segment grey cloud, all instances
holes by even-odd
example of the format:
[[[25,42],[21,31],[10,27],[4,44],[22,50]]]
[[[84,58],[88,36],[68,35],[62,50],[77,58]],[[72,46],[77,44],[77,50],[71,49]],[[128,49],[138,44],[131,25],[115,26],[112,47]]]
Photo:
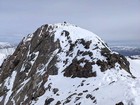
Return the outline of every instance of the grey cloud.
[[[4,37],[7,38],[7,41],[15,41],[15,39],[17,39],[16,41],[20,40],[24,36],[36,30],[36,28],[37,28],[43,24],[48,23],[54,23],[66,21],[84,28],[89,30],[95,33],[101,37],[102,39],[109,40],[140,40],[140,7],[140,1],[138,0],[87,0],[89,1],[81,0],[40,0],[42,1],[36,0],[26,0],[22,1],[16,0],[1,0],[0,3],[0,24],[1,22],[0,29],[0,41],[4,41]]]

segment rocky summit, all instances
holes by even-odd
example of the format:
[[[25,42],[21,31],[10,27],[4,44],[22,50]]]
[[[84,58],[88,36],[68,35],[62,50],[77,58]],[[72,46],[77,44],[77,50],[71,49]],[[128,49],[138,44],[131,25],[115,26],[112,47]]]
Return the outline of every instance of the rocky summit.
[[[32,34],[30,34],[21,41],[17,47],[14,53],[10,56],[2,63],[0,71],[0,105],[105,105],[133,105],[131,104],[137,105],[138,100],[140,97],[134,93],[136,92],[138,93],[137,88],[133,88],[138,84],[138,82],[131,72],[131,68],[129,67],[129,63],[125,57],[117,53],[110,50],[106,43],[99,37],[91,32],[71,24],[64,22],[65,23],[52,24],[48,24],[44,25],[39,28]]]

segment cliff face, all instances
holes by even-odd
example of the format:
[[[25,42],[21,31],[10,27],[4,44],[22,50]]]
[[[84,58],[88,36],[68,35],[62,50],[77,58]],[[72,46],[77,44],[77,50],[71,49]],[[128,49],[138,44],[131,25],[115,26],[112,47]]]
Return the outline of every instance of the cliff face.
[[[133,81],[132,75],[129,67],[129,63],[125,57],[117,53],[111,51],[105,43],[96,35],[91,32],[70,24],[63,23],[61,24],[48,24],[44,25],[37,29],[34,33],[29,35],[22,40],[17,47],[14,53],[9,57],[5,60],[0,71],[0,105],[56,105],[66,104],[85,105],[96,104],[100,105],[104,103],[109,103],[106,105],[111,105],[119,103],[124,103],[122,101],[131,99],[131,95],[127,95],[130,97],[128,98],[120,96],[125,93],[123,91],[129,87],[127,83],[129,80]],[[118,94],[114,89],[118,90]],[[107,93],[111,91],[113,93]],[[106,95],[110,94],[111,96]],[[126,80],[126,82],[123,81]]]

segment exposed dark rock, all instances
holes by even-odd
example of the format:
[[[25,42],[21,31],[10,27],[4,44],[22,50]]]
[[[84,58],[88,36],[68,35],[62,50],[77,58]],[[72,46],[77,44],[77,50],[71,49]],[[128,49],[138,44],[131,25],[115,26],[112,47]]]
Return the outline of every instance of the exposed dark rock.
[[[25,70],[23,71],[27,72],[28,72],[28,71],[31,67],[32,66],[30,62],[26,62],[25,65]]]
[[[53,91],[54,94],[56,94],[59,90],[60,89],[54,88]]]
[[[85,48],[88,49],[89,49],[90,45],[92,42],[91,41],[87,41],[85,44]]]
[[[47,70],[48,74],[51,75],[57,75],[58,73],[58,68],[54,65],[57,61],[57,57],[55,55],[48,65]],[[46,71],[46,70],[45,69],[45,71]]]
[[[55,100],[52,98],[50,98],[45,100],[45,105],[50,105],[51,102]]]
[[[90,57],[94,54],[93,53],[89,51],[85,51],[85,53],[84,51],[82,55],[84,55],[82,56],[89,55]]]
[[[64,105],[70,102],[72,100],[67,99],[66,100],[63,104]]]
[[[101,71],[103,72],[108,69],[109,69],[107,62],[99,60],[95,63],[99,66],[101,66]],[[115,66],[115,65],[114,64],[114,66]]]
[[[97,101],[95,100],[94,99],[93,103],[97,104]]]
[[[81,86],[84,86],[84,83],[82,81]]]
[[[31,56],[28,57],[28,61],[32,61],[35,57],[36,56],[33,52],[31,55]]]
[[[80,102],[75,105],[81,105],[81,102]]]
[[[63,32],[67,38],[67,39],[71,38],[69,36],[69,32],[65,30],[63,30]]]
[[[83,94],[83,93],[79,93],[78,96],[84,95]]]
[[[119,54],[114,53],[110,53],[110,50],[106,48],[102,48],[104,49],[101,49],[101,54],[107,58],[107,61],[108,62],[99,60],[96,62],[98,66],[101,66],[101,71],[103,72],[108,69],[113,68],[115,68],[115,64],[117,63],[120,64],[120,67],[127,71],[127,72],[131,74],[129,66],[130,65],[126,58],[123,56]]]
[[[74,103],[75,103],[82,98],[80,97],[76,97]]]
[[[123,102],[120,102],[115,105],[124,105]]]
[[[73,50],[75,46],[75,44],[70,44],[70,46],[69,51],[73,51]]]
[[[72,77],[73,78],[78,77],[82,78],[82,77],[86,78],[91,77],[95,77],[96,76],[96,72],[92,72],[92,62],[86,61],[83,60],[85,59],[82,59],[78,61],[76,60],[78,59],[74,59],[72,63],[64,70],[64,76],[68,77]],[[85,67],[80,66],[80,63],[82,63],[85,62],[87,63],[83,66]]]
[[[94,97],[90,94],[87,94],[86,96],[87,100],[89,97],[92,101],[93,100],[96,98]]]
[[[8,90],[7,87],[0,87],[0,96],[4,95]]]
[[[55,104],[57,105],[61,105],[61,102],[59,101]]]
[[[74,93],[69,96],[66,98],[68,99],[75,95],[77,95],[77,93]]]
[[[92,91],[96,91],[100,89],[99,88],[96,88]]]
[[[84,92],[88,92],[88,90],[84,90],[83,92],[86,93]]]
[[[78,39],[76,42],[76,43],[81,44],[85,47],[83,48],[89,49],[90,45],[92,42],[93,41],[86,41],[83,39]]]

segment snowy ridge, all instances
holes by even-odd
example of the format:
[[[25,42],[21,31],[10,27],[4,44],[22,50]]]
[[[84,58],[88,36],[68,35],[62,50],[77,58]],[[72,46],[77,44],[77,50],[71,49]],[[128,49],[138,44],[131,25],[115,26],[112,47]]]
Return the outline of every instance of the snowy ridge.
[[[17,104],[30,105],[105,105],[139,105],[140,101],[140,78],[137,74],[139,65],[139,62],[134,68],[136,62],[117,53],[111,51],[109,47],[96,35],[91,32],[71,24],[67,23],[60,23],[56,24],[48,24],[44,25],[37,29],[34,33],[29,35],[23,39],[12,56],[6,61],[4,63],[0,72],[0,104],[9,105],[19,105]]]
[[[83,38],[85,41],[92,40],[93,42],[93,44],[97,44],[99,42],[105,43],[101,40],[101,38],[100,38],[95,34],[85,29],[81,28],[77,26],[72,25],[68,23],[67,24],[65,23],[60,23],[52,25],[56,28],[53,29],[58,33],[54,33],[56,34],[55,37],[56,39],[55,40],[60,38],[61,36],[59,35],[64,34],[63,31],[64,30],[68,30],[66,31],[70,32],[70,37],[73,42],[74,42],[78,39],[79,39]],[[102,46],[100,43],[99,46]],[[107,47],[107,45],[105,44],[104,45]]]

